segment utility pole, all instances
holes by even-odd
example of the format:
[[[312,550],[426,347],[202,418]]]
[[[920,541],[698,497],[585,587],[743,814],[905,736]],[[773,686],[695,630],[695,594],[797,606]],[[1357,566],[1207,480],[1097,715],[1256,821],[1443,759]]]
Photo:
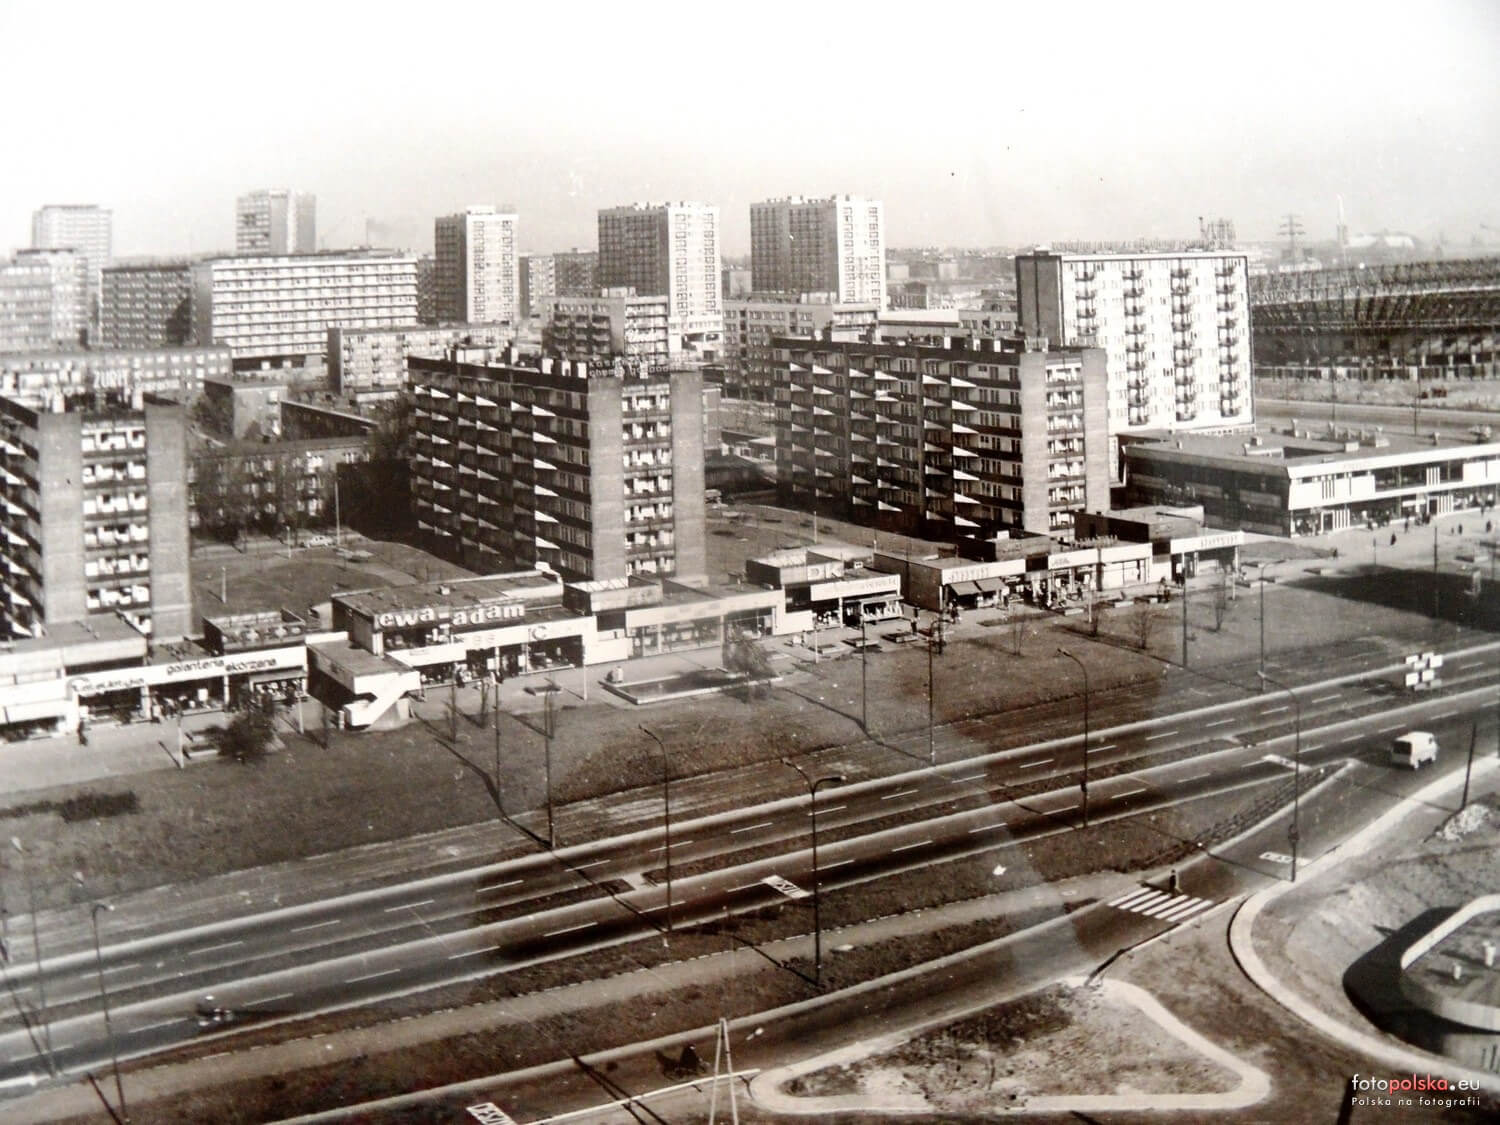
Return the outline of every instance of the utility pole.
[[[1439,563],[1439,527],[1434,519],[1433,528],[1433,569],[1432,574],[1433,596],[1433,613],[1434,625],[1436,626],[1440,618]]]
[[[672,931],[672,909],[673,905],[672,892],[670,793],[670,763],[664,744],[661,738],[643,725],[638,724],[640,730],[658,744],[663,764],[664,848],[666,879],[666,916],[665,929],[669,935]]]
[[[818,860],[817,813],[816,798],[818,789],[825,785],[841,785],[847,780],[843,774],[826,775],[813,780],[801,767],[783,757],[780,762],[800,774],[809,791],[812,847],[812,891],[814,918],[815,956],[815,969],[814,980],[815,986],[821,989],[821,935],[820,912],[820,881]]]
[[[99,932],[98,916],[100,911],[113,911],[113,905],[96,901],[91,903],[91,918],[102,1012],[110,1051],[120,1119],[128,1125],[129,1118],[119,1065],[119,1054],[113,1030],[105,983]]]
[[[1083,827],[1087,828],[1089,815],[1088,792],[1088,760],[1090,687],[1087,669],[1081,659],[1068,650],[1058,647],[1057,652],[1078,666],[1083,677],[1084,683],[1083,733],[1082,754],[1082,768],[1081,791]]]
[[[552,747],[554,732],[553,698],[557,689],[555,683],[549,681],[545,699],[544,720],[545,744],[545,777],[548,844],[549,849],[555,849],[555,838],[552,782]]]
[[[1290,882],[1296,883],[1299,844],[1300,838],[1300,758],[1301,700],[1290,687],[1261,673],[1260,678],[1267,684],[1286,693],[1292,701],[1294,708],[1294,791],[1293,818],[1288,834],[1291,856]]]
[[[1182,638],[1181,642],[1182,654],[1181,662],[1184,669],[1188,667],[1188,591],[1187,557],[1184,553],[1182,568],[1182,623],[1181,628]]]
[[[861,730],[867,737],[869,733],[867,701],[867,643],[866,618],[863,605],[860,609],[861,644],[860,648],[861,656]]]
[[[30,863],[19,837],[12,836],[10,841],[14,850],[24,857],[23,868],[26,880],[31,918],[39,1013],[42,1026],[44,1051],[49,1074],[56,1075],[57,1071],[52,1045],[49,1012],[46,999],[45,982],[37,922],[37,908],[34,879]]]

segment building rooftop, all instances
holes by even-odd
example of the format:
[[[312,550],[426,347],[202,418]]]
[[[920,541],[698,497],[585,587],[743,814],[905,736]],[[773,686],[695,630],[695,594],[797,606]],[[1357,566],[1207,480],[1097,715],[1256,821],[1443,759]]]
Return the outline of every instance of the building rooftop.
[[[372,617],[384,613],[441,605],[457,607],[490,603],[503,600],[533,598],[549,590],[560,591],[561,579],[535,570],[473,578],[395,586],[335,593],[333,599],[352,611]]]
[[[1224,434],[1158,431],[1141,434],[1141,445],[1154,452],[1171,453],[1180,450],[1184,455],[1250,465],[1286,468],[1310,464],[1365,460],[1373,457],[1424,454],[1446,456],[1462,453],[1492,455],[1500,453],[1500,442],[1451,440],[1435,434],[1426,436],[1389,432],[1378,429],[1336,429],[1283,431],[1258,427],[1255,431]]]

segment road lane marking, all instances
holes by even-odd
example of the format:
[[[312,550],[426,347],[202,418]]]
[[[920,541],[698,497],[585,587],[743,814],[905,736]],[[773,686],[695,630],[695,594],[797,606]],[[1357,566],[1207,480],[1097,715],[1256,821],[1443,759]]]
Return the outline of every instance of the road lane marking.
[[[1189,916],[1209,907],[1212,903],[1206,900],[1198,899],[1180,905],[1155,916],[1162,920],[1174,922],[1180,922]]]
[[[882,801],[888,800],[907,795],[910,795],[919,792],[919,788],[912,788],[881,796]]]
[[[1262,714],[1269,715],[1284,712],[1290,710],[1290,705],[1283,705],[1278,707],[1263,709]]]
[[[339,924],[339,918],[293,928],[289,932],[295,933],[299,932],[303,932],[332,925]]]
[[[921,841],[897,847],[890,849],[894,853],[921,847],[928,845],[932,843],[932,839],[926,839]]]
[[[838,805],[836,806],[825,806],[821,807],[821,811],[826,815],[832,812],[845,810],[848,806],[844,805]]]
[[[132,962],[123,964],[109,966],[104,969],[105,973],[121,971],[138,967],[141,965],[141,962]]]
[[[383,912],[389,913],[409,909],[415,909],[419,907],[433,904],[434,899],[429,899],[418,902],[385,908]]]
[[[854,863],[853,859],[845,859],[829,863],[821,863],[819,866],[820,872],[825,872],[834,868]]]
[[[398,973],[402,970],[398,968],[393,968],[351,978],[347,978],[344,983],[356,983]]]
[[[607,856],[587,863],[573,865],[576,870],[581,870],[601,865],[610,862]]]
[[[678,840],[673,842],[673,846],[680,847],[692,844],[694,840]],[[667,845],[663,843],[652,848],[653,851],[662,851],[666,850]]]
[[[471,950],[448,955],[447,960],[460,959],[489,952],[491,948],[486,946]]]
[[[1330,701],[1339,698],[1339,693],[1335,692],[1335,693],[1313,698],[1309,702],[1316,703]]]
[[[519,885],[525,881],[522,879],[515,879],[502,883],[496,884],[486,887],[475,888],[475,894],[483,894]]]
[[[731,829],[728,831],[732,834],[757,830],[772,826],[775,822],[763,822],[754,825]]]
[[[1140,793],[1148,791],[1148,787],[1141,787],[1118,793],[1112,795],[1111,799],[1119,799]]]
[[[1204,724],[1206,728],[1228,725],[1238,721],[1237,718],[1231,717]]]
[[[1179,730],[1168,731],[1146,736],[1147,741],[1176,736],[1181,733]]]
[[[1179,783],[1202,779],[1210,776],[1210,772],[1201,772],[1196,774],[1186,776],[1179,779]]]
[[[737,886],[729,888],[727,893],[736,893],[762,886],[761,882],[758,880],[751,883]]]
[[[1021,764],[1018,768],[1023,769],[1027,769],[1048,764],[1049,764],[1054,760],[1051,758]]]
[[[597,925],[596,921],[589,921],[583,923],[544,933],[544,937],[556,936],[589,928]]]
[[[245,944],[244,939],[239,939],[193,950],[188,951],[189,955],[201,955],[239,946]]]
[[[1365,736],[1361,734],[1358,733],[1350,735],[1339,740],[1339,744],[1342,744],[1357,741]]]
[[[1006,827],[1006,822],[1002,821],[1001,822],[974,827],[968,830],[968,834],[972,834],[999,829]]]
[[[975,781],[987,779],[987,773],[980,773],[949,779],[954,783],[958,783]]]
[[[1458,713],[1455,708],[1435,713],[1433,717],[1439,719],[1452,717],[1454,715]]]
[[[294,995],[289,992],[247,1002],[244,1006],[251,1006],[261,1004],[266,1004],[288,999]]]
[[[1046,810],[1041,810],[1048,815],[1053,815],[1069,811],[1079,807],[1077,803],[1054,809]]]
[[[1103,745],[1090,746],[1090,753],[1096,753],[1116,748],[1114,744],[1101,744]]]
[[[1127,894],[1110,901],[1108,905],[1123,909],[1129,909],[1149,899],[1157,899],[1163,892],[1148,888],[1144,888]]]
[[[1402,724],[1392,724],[1377,728],[1377,733],[1386,733],[1401,729]]]

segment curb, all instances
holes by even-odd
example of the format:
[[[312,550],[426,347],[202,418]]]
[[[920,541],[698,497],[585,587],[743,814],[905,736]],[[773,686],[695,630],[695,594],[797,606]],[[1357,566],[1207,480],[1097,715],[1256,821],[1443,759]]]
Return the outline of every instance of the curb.
[[[1261,911],[1296,885],[1281,881],[1247,898],[1236,912],[1229,927],[1229,950],[1247,977],[1269,997],[1336,1043],[1390,1066],[1411,1070],[1441,1068],[1445,1073],[1476,1082],[1491,1093],[1500,1093],[1500,1075],[1473,1070],[1446,1058],[1385,1040],[1360,1029],[1343,1024],[1286,986],[1268,967],[1254,948],[1253,926]],[[1406,816],[1406,802],[1427,802],[1461,783],[1463,774],[1457,771],[1425,786],[1304,867],[1302,873],[1316,877],[1337,864],[1368,852]],[[1500,767],[1498,759],[1488,758],[1476,767],[1474,775],[1482,776]]]

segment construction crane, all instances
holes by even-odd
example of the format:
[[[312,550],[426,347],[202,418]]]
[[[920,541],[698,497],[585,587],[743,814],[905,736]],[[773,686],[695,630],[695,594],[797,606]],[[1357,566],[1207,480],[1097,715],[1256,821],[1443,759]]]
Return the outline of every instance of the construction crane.
[[[1297,245],[1297,237],[1305,233],[1297,215],[1288,213],[1277,232],[1289,238],[1288,259],[1294,263],[1298,260]]]

